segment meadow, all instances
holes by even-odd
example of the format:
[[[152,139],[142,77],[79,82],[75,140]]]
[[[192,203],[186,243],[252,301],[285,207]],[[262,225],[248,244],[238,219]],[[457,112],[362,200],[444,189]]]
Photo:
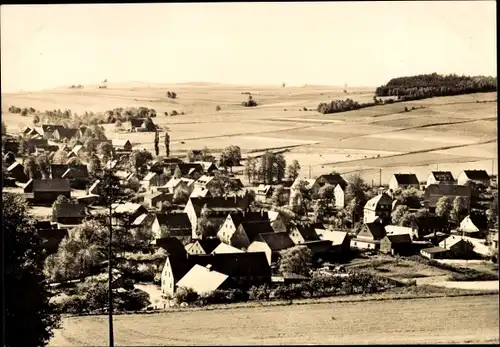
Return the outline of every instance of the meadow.
[[[118,107],[147,107],[157,110],[156,124],[171,135],[171,149],[173,154],[183,154],[192,149],[200,149],[206,146],[216,153],[228,145],[240,145],[244,157],[252,152],[280,148],[289,148],[284,154],[288,161],[298,159],[302,167],[301,177],[313,177],[335,170],[341,173],[359,172],[367,182],[387,184],[392,174],[399,172],[414,172],[421,181],[425,180],[430,169],[448,169],[455,175],[468,168],[483,169],[496,175],[497,133],[496,93],[481,93],[443,97],[376,106],[347,112],[323,115],[315,110],[319,103],[348,97],[359,102],[372,102],[374,88],[351,88],[346,95],[342,88],[322,86],[282,87],[278,86],[198,84],[154,85],[132,84],[109,84],[107,90],[88,85],[81,91],[64,87],[39,92],[2,94],[2,114],[9,132],[18,132],[23,126],[32,125],[32,116],[21,116],[8,113],[8,106],[32,107],[38,110],[69,109],[80,114],[86,111],[101,112]],[[112,124],[105,126],[108,138],[127,138],[138,148],[153,150],[153,133],[117,132]],[[248,99],[247,91],[260,105],[256,107],[242,107],[241,102]],[[167,98],[166,91],[176,91],[177,99]],[[174,110],[185,115],[165,116],[164,111],[170,114]],[[218,104],[222,110],[215,111]]]

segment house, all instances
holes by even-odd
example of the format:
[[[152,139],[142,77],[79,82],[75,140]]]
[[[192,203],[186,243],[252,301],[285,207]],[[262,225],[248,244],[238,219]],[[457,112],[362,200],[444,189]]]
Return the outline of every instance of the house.
[[[201,175],[194,183],[195,187],[201,187],[209,189],[212,188],[212,187],[214,183],[214,178],[213,176]]]
[[[455,181],[453,176],[451,172],[449,171],[431,171],[426,182],[426,187],[437,184],[455,184]]]
[[[13,138],[8,136],[9,135],[3,135],[2,138],[2,149],[4,153],[10,152],[17,153],[19,149],[19,142]]]
[[[199,164],[202,166],[204,175],[205,174],[213,174],[214,171],[218,171],[219,170],[215,163],[207,161],[195,161],[194,164]]]
[[[289,233],[290,237],[293,241],[295,245],[301,244],[305,242],[312,241],[316,241],[320,240],[320,239],[313,226],[309,224],[310,225],[297,225],[293,226]]]
[[[326,240],[331,242],[331,248],[332,246],[331,253],[346,253],[350,251],[350,238],[347,232],[330,230],[326,230],[319,235],[321,240]]]
[[[89,182],[89,175],[87,165],[72,165],[67,168],[67,170],[62,174],[61,178],[65,179],[69,179],[70,181],[71,188],[76,189],[85,189]]]
[[[217,247],[222,243],[219,239],[214,237],[210,237],[210,238],[199,239],[195,240],[191,243],[191,245],[186,248],[188,254],[211,254],[216,247]]]
[[[80,203],[76,204],[72,203],[63,203],[55,205],[54,218],[57,223],[64,225],[76,225],[81,224],[86,215],[86,209],[85,205]]]
[[[53,179],[61,179],[63,175],[69,168],[69,166],[65,164],[52,164],[50,165],[51,177]]]
[[[488,231],[488,217],[484,214],[473,213],[465,217],[461,222],[459,226],[459,231],[461,231],[464,235],[476,238],[483,238],[487,235]]]
[[[178,168],[180,172],[182,177],[188,178],[192,178],[194,177],[203,175],[204,171],[203,167],[201,164],[197,163],[180,163],[174,166],[176,167],[172,173],[172,176]]]
[[[439,243],[439,247],[443,248],[447,250],[447,256],[451,258],[455,258],[466,259],[474,256],[474,247],[471,242],[458,235],[452,235]]]
[[[147,191],[151,191],[153,187],[158,187],[160,184],[160,177],[157,173],[153,172],[149,172],[143,179],[140,183],[143,188]]]
[[[287,233],[278,233],[273,232],[269,233],[264,233],[260,234],[256,240],[249,245],[247,251],[250,252],[264,252],[269,265],[278,261],[279,257],[279,252],[285,249],[291,248],[295,245],[294,243]]]
[[[101,180],[97,179],[87,190],[87,194],[90,195],[95,195],[99,196],[104,193],[104,184]]]
[[[67,154],[68,158],[75,157],[79,157],[85,153],[85,149],[83,145],[79,144],[76,144],[71,151]]]
[[[255,196],[256,200],[263,202],[264,202],[268,201],[266,200],[272,197],[273,191],[273,187],[270,185],[266,185],[260,184],[257,188],[255,192]]]
[[[25,127],[21,130],[21,134],[24,135],[28,135],[30,131],[34,130],[31,127],[27,126]]]
[[[385,236],[380,242],[380,251],[387,254],[398,255],[410,255],[412,252],[412,240],[409,234],[403,233],[399,234],[390,234]]]
[[[217,236],[223,243],[237,247],[241,247],[249,242],[246,234],[241,229],[237,229],[242,222],[252,223],[261,222],[270,222],[270,220],[267,212],[262,211],[258,212],[248,212],[244,211],[242,212],[233,212],[228,214],[225,220],[218,231]]]
[[[40,149],[46,149],[49,145],[48,146],[48,141],[45,139],[28,139],[26,142],[26,143],[28,150],[29,153],[33,153]]]
[[[384,225],[380,219],[377,219],[373,222],[364,224],[362,229],[355,238],[351,240],[351,247],[362,249],[370,249],[374,250],[379,249],[380,245],[380,241],[386,236]]]
[[[162,295],[167,296],[172,296],[177,289],[177,284],[188,272],[194,265],[187,257],[187,253],[184,251],[184,255],[175,253],[171,255],[167,256],[164,266],[162,270],[161,281],[161,289]]]
[[[427,258],[431,260],[436,259],[441,259],[445,258],[448,252],[446,249],[439,246],[434,246],[436,247],[425,248],[420,251],[420,253],[422,256]]]
[[[236,243],[236,240],[232,239],[232,246],[242,249],[247,249],[251,243],[259,238],[260,234],[269,233],[274,233],[274,230],[271,225],[269,221],[256,222],[246,221],[242,221],[238,227],[236,234],[239,235],[244,235],[247,237],[239,238]]]
[[[147,209],[143,205],[135,203],[127,202],[122,204],[114,203],[112,204],[112,208],[114,211],[114,213],[117,217],[114,222],[116,224],[125,222],[125,223],[130,225],[140,216],[148,213]]]
[[[55,140],[60,142],[65,140],[69,140],[77,136],[78,132],[78,129],[74,128],[58,128],[54,130],[52,137]]]
[[[319,182],[315,179],[311,179],[297,178],[294,182],[290,188],[290,204],[292,204],[295,197],[299,191],[299,185],[301,182],[305,182],[305,189],[306,189],[312,193],[310,194],[314,194],[318,192],[320,187]]]
[[[132,119],[130,120],[131,130],[139,132],[139,131],[146,132],[153,132],[157,131],[157,127],[154,123],[151,118],[135,118],[137,119]]]
[[[343,190],[345,190],[348,184],[347,183],[340,174],[334,173],[330,174],[327,174],[319,176],[316,180],[320,188],[327,184],[332,186],[335,187],[339,184]]]
[[[211,253],[213,254],[222,253],[242,253],[245,252],[239,249],[224,243],[220,243]]]
[[[335,206],[337,209],[341,209],[345,207],[345,188],[341,187],[343,186],[339,184],[337,184],[334,189],[335,202]]]
[[[28,178],[24,172],[24,169],[23,165],[18,162],[13,162],[6,170],[8,175],[14,179],[18,182],[25,183],[28,181]]]
[[[214,196],[210,193],[210,190],[203,186],[197,186],[195,185],[193,190],[190,195],[190,198],[198,198],[196,197],[205,198]]]
[[[412,187],[416,189],[420,189],[420,184],[416,175],[414,174],[407,173],[401,174],[403,173],[400,173],[392,175],[391,179],[389,183],[389,188],[392,192],[396,192],[397,190],[410,188]]]
[[[385,193],[381,193],[371,199],[365,204],[364,208],[364,212],[363,221],[365,224],[371,222],[377,218],[381,218],[385,221],[389,220],[392,210],[392,199],[389,195]]]
[[[443,240],[447,238],[450,234],[445,233],[441,232],[437,232],[426,235],[425,235],[421,238],[425,241],[429,242],[434,245],[436,246]]]
[[[287,272],[283,272],[280,276],[272,276],[272,282],[276,284],[281,284],[286,285],[295,284],[310,280],[310,277],[294,273]]]
[[[174,194],[179,189],[185,189],[190,195],[195,187],[194,183],[195,181],[191,179],[183,178],[171,178],[166,184],[157,188],[160,191],[168,192]]]
[[[414,240],[418,239],[418,235],[417,228],[404,227],[395,225],[387,225],[383,228],[385,228],[386,235],[406,234],[410,235],[411,239]]]
[[[462,173],[458,176],[457,183],[460,185],[466,185],[467,182],[471,181],[477,184],[477,185],[481,185],[485,187],[489,187],[491,183],[491,181],[490,177],[486,171],[487,170],[465,170],[461,172]]]
[[[43,124],[41,127],[42,128],[43,138],[47,139],[53,139],[54,137],[54,133],[55,131],[60,129],[64,129],[64,126],[60,125]]]
[[[416,220],[417,238],[420,239],[426,235],[439,233],[440,232],[449,235],[450,233],[450,225],[446,217],[442,217],[431,215],[421,216]]]
[[[467,210],[469,210],[471,197],[471,187],[462,185],[440,184],[432,184],[427,186],[424,193],[424,206],[433,212],[435,210],[438,200],[442,197],[448,197],[451,204],[453,201],[457,196],[463,198],[464,203],[466,206]]]
[[[177,282],[177,287],[191,288],[199,294],[209,293],[215,290],[219,290],[228,289],[236,285],[231,284],[231,280],[228,275],[219,272],[212,269],[212,265],[210,264],[203,266],[196,264]]]
[[[169,193],[161,192],[155,192],[157,193],[148,194],[144,196],[144,205],[150,207],[154,207],[158,209],[162,209],[163,206],[166,205],[172,204],[173,200],[173,194]]]
[[[37,229],[37,236],[39,240],[38,247],[44,249],[46,255],[57,253],[60,244],[63,239],[68,236],[68,229],[64,228],[48,228],[46,229]]]
[[[196,232],[198,220],[201,217],[202,213],[215,224],[217,229],[222,225],[228,213],[235,212],[242,212],[248,210],[249,206],[249,201],[247,197],[239,197],[226,198],[222,197],[194,198],[190,198],[184,209],[184,210],[188,215],[192,226],[193,238],[197,237]]]
[[[307,241],[299,245],[308,247],[312,254],[314,258],[322,257],[326,257],[331,253],[332,249],[332,242],[328,240],[316,240],[312,241]]]
[[[163,237],[158,239],[157,239],[152,242],[153,245],[164,250],[168,257],[170,257],[186,259],[187,253],[182,244],[181,241],[176,238],[172,237]]]
[[[166,236],[175,238],[181,241],[183,245],[191,241],[192,231],[191,224],[188,217],[186,213],[176,212],[178,213],[167,213],[169,214],[157,213],[156,218],[161,232],[163,232]]]
[[[132,150],[132,145],[130,141],[125,139],[112,139],[112,145],[116,151],[127,152],[131,152]]]
[[[56,200],[58,196],[62,195],[68,198],[72,197],[71,196],[71,192],[70,181],[66,179],[35,179],[27,182],[23,192],[28,194],[27,198],[32,197],[34,204],[43,205],[50,205]]]
[[[267,211],[268,217],[271,224],[275,232],[286,232],[288,231],[286,226],[282,218],[279,213],[279,212],[270,210],[272,211]]]

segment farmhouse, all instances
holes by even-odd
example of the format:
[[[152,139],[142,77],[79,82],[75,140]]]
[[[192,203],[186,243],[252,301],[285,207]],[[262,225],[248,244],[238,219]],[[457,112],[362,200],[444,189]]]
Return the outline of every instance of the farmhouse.
[[[426,248],[421,250],[420,253],[423,256],[431,260],[436,259],[441,259],[445,258],[448,252],[446,249],[439,246],[435,246],[435,247]]]
[[[437,184],[455,184],[455,181],[453,176],[451,172],[449,171],[432,171],[429,175],[426,183],[426,187]]]
[[[6,170],[8,175],[14,179],[18,182],[25,183],[28,181],[28,178],[24,172],[24,167],[19,162],[15,162],[9,166]]]
[[[336,173],[330,173],[332,174],[327,174],[319,176],[316,180],[320,188],[327,184],[331,185],[331,186],[335,187],[339,184],[344,191],[347,186],[347,182],[343,179],[341,175]]]
[[[213,174],[213,172],[219,170],[215,163],[208,161],[195,161],[194,164],[199,164],[202,166],[204,175],[205,174]]]
[[[56,125],[44,124],[40,127],[42,128],[43,138],[48,139],[53,139],[54,137],[54,132],[57,130],[64,129],[64,126],[60,125]]]
[[[418,237],[418,233],[416,228],[405,227],[394,225],[386,225],[385,228],[386,235],[393,235],[406,234],[410,235],[410,236],[412,240],[416,240]]]
[[[264,233],[260,234],[256,240],[249,245],[247,251],[250,252],[265,252],[267,260],[270,265],[278,260],[280,251],[294,246],[294,243],[287,233],[278,233],[272,232],[270,233]]]
[[[290,237],[294,243],[295,245],[301,244],[305,242],[311,241],[315,241],[320,240],[320,239],[316,232],[314,227],[311,225],[300,225],[300,224],[292,227],[289,233]]]
[[[355,238],[351,240],[351,247],[362,249],[379,249],[380,245],[380,240],[384,238],[386,234],[384,227],[380,220],[376,220],[375,222],[369,223],[364,224],[362,229]]]
[[[446,249],[448,251],[446,255],[452,258],[456,258],[465,259],[472,257],[474,254],[474,249],[473,245],[462,237],[456,235],[452,235],[439,243],[439,247]]]
[[[485,170],[465,170],[461,172],[461,173],[458,177],[457,181],[459,185],[465,185],[470,181],[482,186],[489,187],[491,182],[490,176],[489,176]]]
[[[149,172],[143,179],[141,182],[141,186],[147,191],[151,191],[154,187],[158,187],[160,184],[160,176],[154,172]]]
[[[320,240],[326,240],[331,242],[331,253],[346,253],[350,251],[350,238],[347,232],[339,231],[326,230],[320,234]]]
[[[199,294],[207,293],[218,290],[228,289],[235,286],[235,284],[231,284],[231,280],[228,275],[216,271],[212,269],[212,265],[210,264],[203,266],[195,264],[177,284],[177,287],[191,288]]]
[[[207,238],[199,239],[194,241],[189,245],[187,245],[186,250],[188,253],[193,255],[198,254],[211,254],[215,248],[219,246],[221,242],[218,238],[210,237],[211,238]]]
[[[182,242],[182,244],[187,244],[191,239],[192,234],[190,221],[186,213],[176,212],[178,213],[168,213],[170,214],[157,213],[156,216],[160,229],[164,229],[163,230],[166,236],[172,237],[176,238]]]
[[[284,222],[279,213],[280,212],[274,211],[267,211],[268,217],[275,232],[287,232],[287,228]]]
[[[180,172],[182,177],[188,178],[192,178],[197,176],[197,174],[201,176],[204,172],[203,166],[201,164],[197,163],[180,163],[175,166],[174,172],[171,173],[173,174],[178,168]]]
[[[266,185],[260,184],[257,188],[255,194],[256,200],[263,202],[272,197],[273,191],[273,189],[271,185]]]
[[[387,193],[382,193],[370,199],[365,205],[364,208],[364,217],[363,221],[365,224],[371,222],[377,218],[380,218],[385,221],[389,220],[392,210],[392,199]]]
[[[419,239],[426,235],[433,234],[441,232],[441,233],[450,234],[450,225],[446,217],[442,217],[431,215],[423,216],[417,218],[416,223],[417,234]]]
[[[117,216],[118,217],[124,216],[123,217],[126,223],[130,225],[140,216],[148,213],[147,209],[143,205],[134,203],[127,202],[127,203],[118,204],[116,203],[112,204],[112,208]],[[115,223],[117,224],[122,223],[121,218],[115,218],[114,224]]]
[[[37,229],[37,235],[39,242],[37,246],[45,250],[45,254],[48,255],[52,254],[57,253],[60,244],[63,239],[68,236],[68,229],[64,228],[60,229],[61,228],[48,228],[46,229]]]
[[[52,204],[60,194],[68,198],[72,197],[71,196],[71,192],[70,181],[66,179],[46,179],[42,180],[38,179],[34,179],[27,182],[27,183],[24,189],[25,196],[26,194],[29,199],[32,195],[33,203],[38,204],[48,205]]]
[[[394,174],[391,179],[389,183],[389,189],[393,192],[395,192],[400,189],[406,189],[412,187],[418,189],[420,188],[420,185],[416,175],[414,174],[410,174],[408,173],[404,174],[398,173],[400,174]]]
[[[29,153],[33,153],[40,150],[45,150],[49,145],[48,146],[48,141],[45,139],[28,139],[26,142],[26,143],[28,150]]]
[[[76,189],[84,189],[89,183],[89,175],[87,165],[70,165],[66,170],[60,177],[64,179],[69,179],[70,181],[71,188]]]
[[[167,256],[162,272],[161,279],[161,291],[163,295],[173,295],[177,288],[177,284],[188,271],[192,268],[194,264],[187,259],[187,253],[184,251],[184,255],[180,254],[175,254]]]
[[[55,129],[52,136],[54,140],[59,141],[69,140],[77,136],[78,132],[78,129],[72,128],[59,128]]]
[[[168,192],[174,194],[179,189],[185,189],[187,192],[191,194],[195,186],[194,183],[195,181],[191,179],[183,178],[171,178],[166,184],[158,188],[159,191],[163,191]]]
[[[210,193],[210,190],[203,186],[194,186],[194,188],[189,197],[192,198],[206,198],[214,196]]]
[[[163,206],[168,206],[172,203],[173,199],[173,194],[169,193],[160,192],[156,192],[156,193],[149,194],[144,196],[144,205],[153,208],[162,209]]]
[[[409,234],[393,234],[387,235],[380,241],[380,251],[387,254],[398,255],[410,255],[412,252],[412,240]]]
[[[154,132],[157,130],[157,126],[154,123],[151,118],[138,118],[134,119],[131,119],[130,122],[131,130],[133,131]]]
[[[236,247],[241,247],[249,242],[246,234],[241,229],[237,229],[242,222],[252,223],[265,222],[270,222],[268,215],[268,213],[263,211],[259,212],[244,212],[238,212],[228,213],[227,217],[218,231],[217,236],[221,241],[229,245]]]
[[[116,151],[127,152],[131,152],[132,150],[132,145],[130,141],[125,139],[112,139],[112,145]]]
[[[485,237],[488,232],[488,220],[487,216],[483,214],[474,213],[470,214],[463,219],[460,224],[459,229],[464,235],[476,238],[481,238]]]
[[[313,257],[317,257],[315,258],[326,256],[331,252],[332,246],[332,242],[328,240],[316,240],[312,241],[307,241],[305,242],[300,244],[301,246],[305,246],[309,248],[313,255]]]
[[[445,196],[449,198],[451,203],[457,197],[462,197],[467,208],[467,211],[470,207],[471,193],[471,188],[468,186],[459,185],[443,184],[431,184],[425,189],[424,198],[424,206],[430,210],[430,211],[434,211],[437,203],[440,198]]]
[[[341,187],[343,186],[339,184],[337,184],[334,189],[335,202],[335,206],[337,209],[341,209],[345,207],[345,188]]]
[[[55,205],[54,218],[57,223],[63,225],[78,225],[82,222],[86,215],[86,208],[84,204],[62,203]]]
[[[212,252],[212,254],[223,253],[242,253],[245,252],[239,249],[224,243],[220,243]]]

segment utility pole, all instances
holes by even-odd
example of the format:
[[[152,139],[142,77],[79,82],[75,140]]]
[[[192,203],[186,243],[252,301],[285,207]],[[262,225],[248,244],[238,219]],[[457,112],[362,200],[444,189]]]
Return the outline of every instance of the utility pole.
[[[382,184],[381,182],[382,180],[382,170],[380,167],[379,172],[379,185],[381,188]]]
[[[109,234],[108,257],[108,312],[109,334],[109,346],[114,347],[113,317],[113,304],[112,281],[112,236],[113,230],[112,207],[112,202],[111,195],[113,194],[112,179],[112,172],[110,169],[107,174],[108,174],[108,193],[109,215]]]
[[[311,179],[311,165],[309,165],[309,179]]]

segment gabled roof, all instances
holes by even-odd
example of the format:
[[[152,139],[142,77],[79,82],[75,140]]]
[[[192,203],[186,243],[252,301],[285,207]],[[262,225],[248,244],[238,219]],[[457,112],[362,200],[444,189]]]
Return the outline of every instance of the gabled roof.
[[[175,256],[169,255],[168,260],[170,263],[171,268],[173,277],[176,283],[186,275],[189,271],[195,264],[191,261],[188,259],[186,255],[182,256]]]
[[[203,185],[204,186],[208,184],[208,183],[214,179],[214,177],[212,176],[203,175],[195,181],[195,184],[199,185]]]
[[[88,190],[90,194],[97,194],[101,186],[101,181],[97,179],[90,187]]]
[[[125,139],[112,139],[112,145],[115,147],[122,147],[128,144],[132,144],[131,143],[129,140]]]
[[[190,195],[190,197],[196,198],[197,197],[206,197],[211,196],[211,194],[209,190],[204,186],[195,186],[193,190]]]
[[[25,142],[27,143],[29,147],[46,147],[48,146],[48,142],[47,139],[39,139],[35,138],[33,139],[29,139]]]
[[[205,172],[208,171],[213,165],[217,170],[217,165],[216,167],[215,163],[207,161],[196,161],[193,163],[198,164],[200,164]]]
[[[65,164],[52,164],[50,165],[51,169],[51,175],[53,179],[58,179],[62,178],[63,174],[68,170],[69,166]]]
[[[54,225],[49,221],[37,221],[35,224],[35,228],[40,230],[43,229],[45,230],[50,229],[54,229]]]
[[[414,174],[412,174],[408,173],[404,174],[398,173],[400,174],[394,174],[394,176],[398,184],[407,185],[419,185],[419,182],[417,176]]]
[[[165,188],[175,188],[178,184],[183,183],[187,184],[187,186],[189,186],[195,182],[194,180],[186,178],[173,178],[173,177],[162,187]]]
[[[230,212],[229,214],[236,228],[243,222],[249,223],[254,222],[270,222],[269,216],[268,212],[264,211],[256,212],[257,211],[252,211],[250,212]]]
[[[386,224],[385,229],[387,235],[406,234],[410,235],[413,233],[413,229],[408,227],[405,227],[393,225],[387,225]]]
[[[292,228],[292,231],[297,231],[302,237],[306,242],[309,241],[315,241],[320,240],[319,236],[317,234],[313,225],[297,225]]]
[[[431,171],[431,173],[436,181],[443,182],[453,182],[454,180],[452,173],[449,171]]]
[[[389,195],[385,193],[381,193],[367,201],[367,202],[364,207],[366,209],[374,210],[381,204],[386,204],[391,206],[392,208],[392,199]]]
[[[441,247],[437,247],[439,246],[435,247],[434,247],[422,249],[422,252],[426,252],[431,254],[440,253],[446,252],[447,250]]]
[[[484,214],[473,213],[464,218],[464,220],[469,219],[472,223],[475,226],[480,230],[487,230],[488,228],[488,219],[486,215]]]
[[[42,131],[45,133],[51,133],[55,131],[56,130],[60,129],[64,129],[64,126],[60,125],[43,124],[42,126],[41,124]]]
[[[490,180],[490,177],[485,170],[465,170],[463,171],[466,177],[471,180],[480,180],[485,181]]]
[[[195,264],[182,278],[177,284],[178,287],[182,287],[191,288],[199,294],[204,293],[211,292],[217,289],[228,279],[228,275],[212,270],[209,265],[208,267]]]
[[[293,183],[291,187],[292,189],[297,187],[298,185],[301,181],[305,181],[307,183],[306,188],[307,189],[311,189],[314,184],[316,183],[317,179],[313,179],[297,178]]]
[[[144,177],[143,181],[149,181],[156,177],[158,175],[154,172],[150,172]]]
[[[425,189],[424,198],[427,199],[431,196],[459,196],[466,197],[470,198],[471,194],[471,187],[463,185],[441,184],[431,184]]]
[[[271,225],[269,221],[257,222],[247,222],[243,221],[238,228],[242,228],[246,234],[250,242],[252,242],[258,238],[260,234],[269,233],[274,233],[274,230]]]
[[[203,255],[189,255],[188,258],[195,263],[204,266],[211,264],[213,270],[223,273],[231,277],[271,277],[271,272],[270,267],[264,252],[245,252],[243,253],[222,253]]]
[[[323,180],[327,183],[335,187],[339,184],[343,190],[347,186],[347,182],[344,179],[340,174],[325,174],[327,175],[322,175],[318,177],[319,180]]]
[[[149,226],[154,222],[155,216],[154,214],[146,213],[139,215],[132,223],[132,226]]]
[[[224,243],[220,243],[211,253],[213,254],[222,253],[243,253],[245,252],[237,248]]]
[[[461,242],[467,242],[460,236],[456,235],[452,235],[450,236],[439,243],[439,246],[444,248],[449,249],[455,245]]]
[[[84,149],[83,145],[75,145],[72,150],[73,153],[78,154],[79,151],[83,149]]]
[[[268,195],[272,189],[272,186],[270,185],[265,185],[261,184],[257,187],[256,192],[256,194],[263,195]]]
[[[342,245],[349,234],[347,232],[337,231],[333,231],[327,230],[322,233],[322,239],[325,240],[331,241],[331,242],[333,246]]]
[[[120,204],[115,204],[117,203],[112,204],[112,208],[114,209],[116,213],[131,214],[135,213],[136,212],[142,207],[144,207],[140,204],[127,202],[126,203]]]
[[[204,250],[206,254],[210,254],[215,248],[221,244],[221,241],[217,238],[213,237],[211,238],[205,238],[197,240],[196,243],[198,243],[200,247]]]
[[[55,204],[55,217],[58,218],[74,218],[83,217],[87,214],[86,213],[85,205],[80,203],[76,204],[70,203],[63,203],[59,204]]]
[[[318,240],[314,241],[307,241],[299,245],[303,245],[307,247],[314,253],[322,252],[327,251],[332,248],[332,244],[333,243],[328,240]]]
[[[289,248],[293,247],[295,244],[286,232],[275,233],[274,231],[269,233],[262,233],[258,236],[257,241],[261,241],[267,244],[272,251],[278,251]]]
[[[9,172],[13,171],[16,167],[20,166],[19,167],[24,170],[24,167],[20,163],[16,161],[16,162],[13,163],[6,169],[8,173]]]
[[[157,213],[156,217],[160,226],[164,226],[167,227],[170,233],[170,236],[189,236],[192,234],[191,223],[188,217],[187,213],[168,213],[170,214]]]
[[[204,210],[226,210],[229,212],[230,210],[235,211],[248,208],[248,199],[245,197],[241,197],[235,196],[233,197],[218,197],[196,198],[191,198],[191,200],[196,199],[201,199],[202,205]]]
[[[409,234],[390,234],[392,235],[388,235],[384,236],[392,243],[390,244],[398,244],[413,243]]]
[[[61,177],[61,178],[76,179],[85,179],[89,177],[87,165],[72,165],[65,171]]]
[[[70,181],[66,179],[33,179],[33,192],[70,192],[71,190],[70,185]]]
[[[77,134],[78,130],[79,129],[71,128],[59,128],[54,131],[55,132],[57,132],[61,138],[65,138],[70,139],[74,137]]]
[[[181,241],[178,239],[174,237],[165,237],[167,238],[156,239],[155,242],[156,246],[163,248],[167,253],[169,256],[174,257],[178,257],[183,258],[184,261],[187,254],[187,253]]]
[[[373,239],[374,240],[381,240],[386,234],[384,227],[379,221],[374,221],[376,222],[368,223],[364,224],[363,228],[359,234],[358,233],[358,237],[362,237],[365,236]]]
[[[203,167],[201,164],[197,163],[180,163],[175,166],[180,170],[182,175],[187,175],[195,171],[202,172],[203,172]]]

